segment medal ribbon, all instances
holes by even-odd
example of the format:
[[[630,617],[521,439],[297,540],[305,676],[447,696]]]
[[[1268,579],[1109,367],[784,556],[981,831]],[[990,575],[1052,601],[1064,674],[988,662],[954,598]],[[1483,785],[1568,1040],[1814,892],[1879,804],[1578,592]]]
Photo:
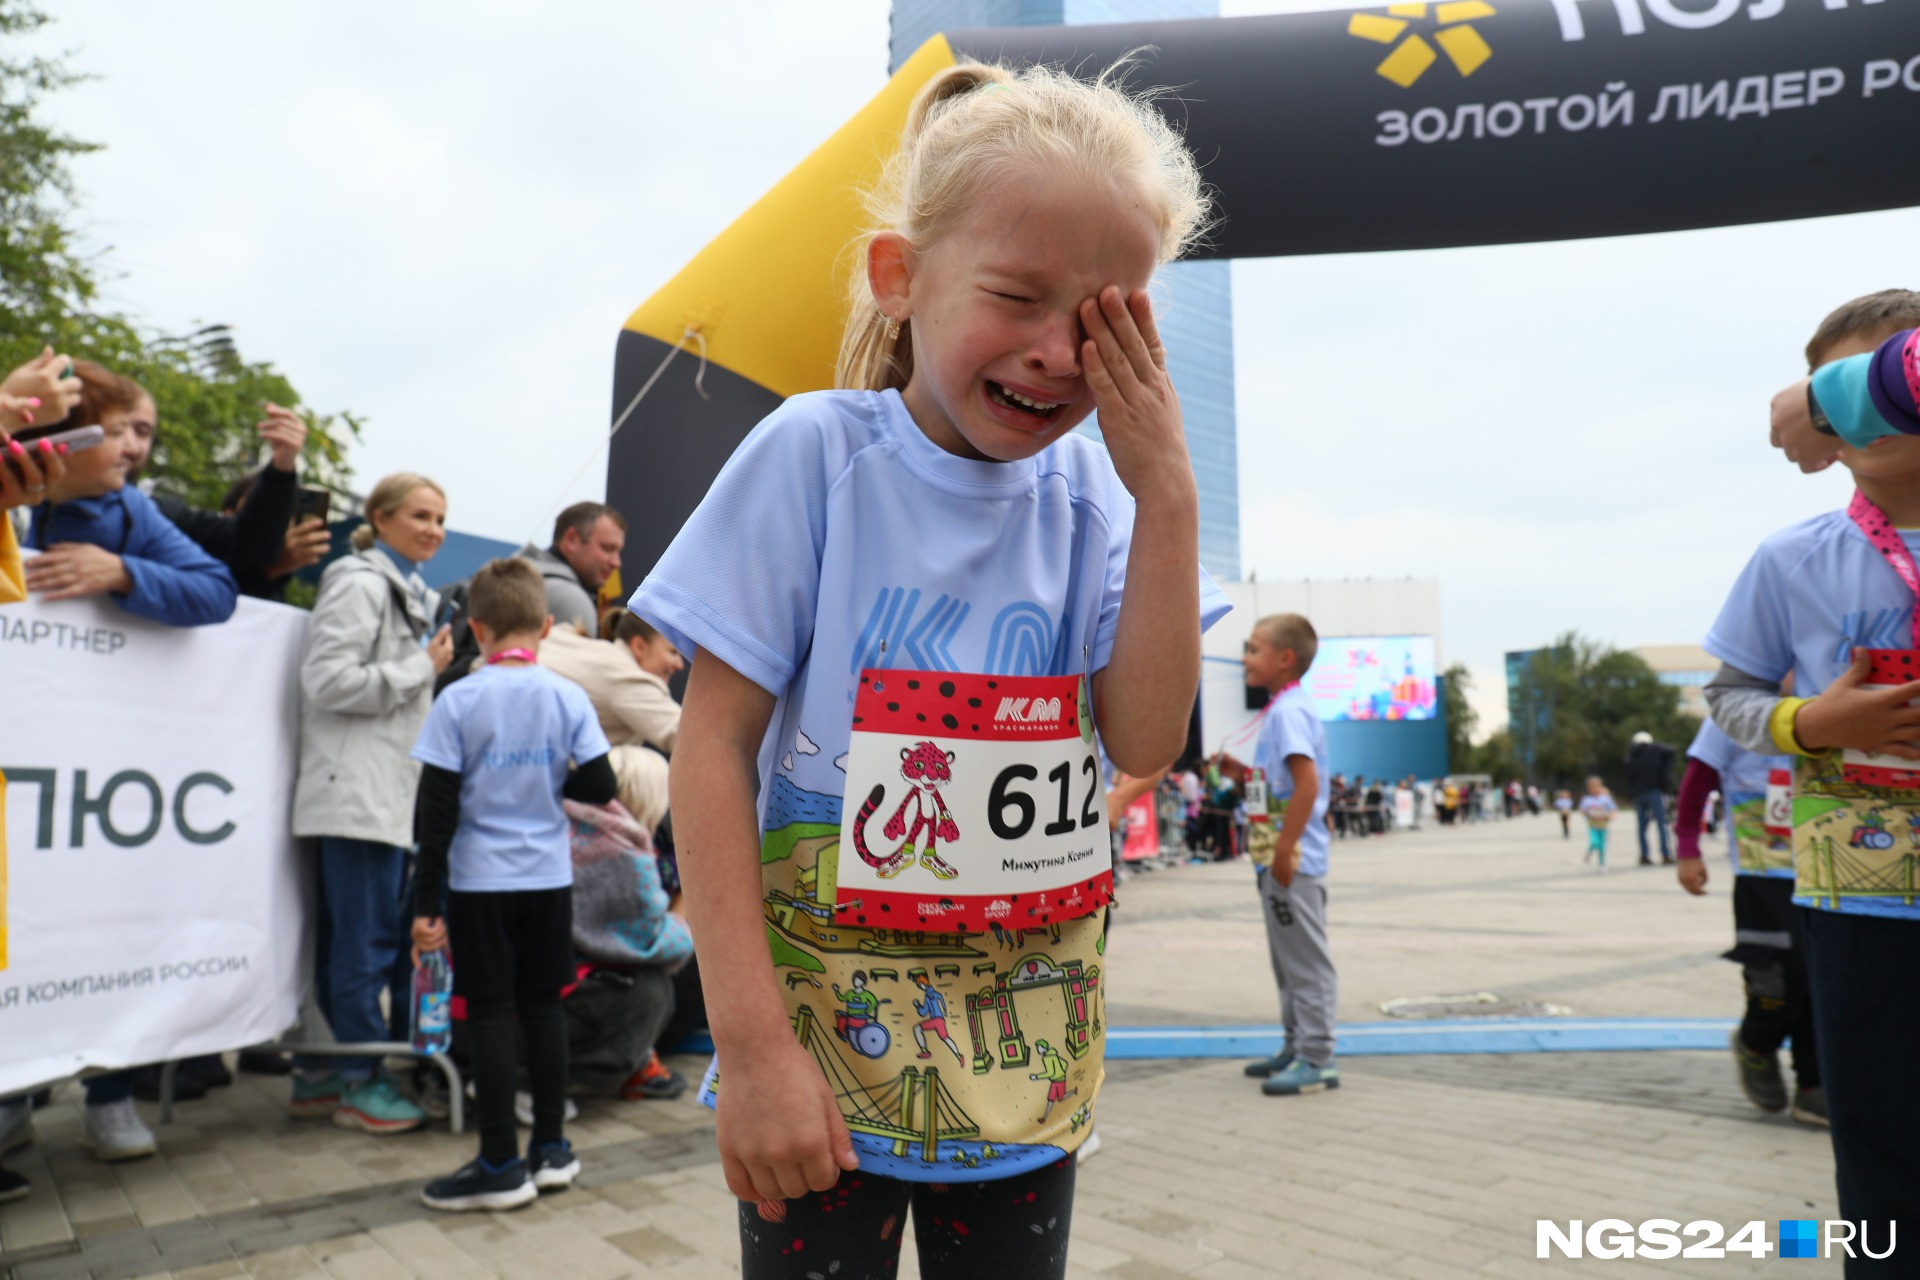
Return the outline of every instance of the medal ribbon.
[[[1252,721],[1226,736],[1212,758],[1217,760],[1220,756],[1226,754],[1230,748],[1256,737],[1265,718],[1281,695],[1298,686],[1300,681],[1292,681],[1273,694],[1257,716]]]
[[[1912,643],[1920,644],[1920,570],[1900,533],[1877,505],[1862,492],[1857,491],[1847,510],[1848,516],[1901,579],[1915,598],[1913,637]]]
[[[531,663],[537,663],[537,652],[521,647],[503,650],[486,659],[486,664],[490,666],[503,661],[516,660]]]

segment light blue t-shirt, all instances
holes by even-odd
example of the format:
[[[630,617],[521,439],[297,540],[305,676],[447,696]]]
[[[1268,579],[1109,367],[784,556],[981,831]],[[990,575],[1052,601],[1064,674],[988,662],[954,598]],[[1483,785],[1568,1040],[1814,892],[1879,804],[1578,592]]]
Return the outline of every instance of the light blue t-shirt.
[[[946,1001],[994,984],[1009,990],[1050,973],[1069,983],[1103,965],[1101,913],[1035,931],[995,922],[990,933],[951,934],[824,894],[837,860],[855,699],[863,667],[1022,676],[1095,674],[1109,664],[1118,621],[1135,508],[1099,443],[1070,434],[1031,459],[1003,464],[957,457],[936,446],[914,423],[897,393],[835,391],[795,395],[749,433],[629,604],[687,656],[705,650],[777,698],[759,756],[762,882],[769,938],[789,1016],[823,1029],[807,1039],[854,1120],[900,1096],[905,1068],[919,1069],[905,1013],[921,994],[898,983],[901,966],[926,965]],[[937,1080],[941,1113],[968,1117],[966,1130],[926,1148],[856,1128],[853,1138],[864,1169],[909,1181],[945,1182],[1002,1179],[1045,1167],[1080,1145],[1097,1100],[1103,1062],[1102,985],[1022,1042],[1037,1056],[1035,1036],[1076,1044],[1067,1082],[1033,1083],[1026,1057],[1003,1061],[994,1049]],[[892,1002],[868,1028],[834,1028],[836,1009],[821,991],[849,990],[869,981]],[[1216,622],[1231,606],[1196,564],[1202,626]],[[1069,1106],[1044,1104],[1053,1083],[1068,1091]],[[986,815],[954,813],[963,828]]]
[[[1741,746],[1709,719],[1704,721],[1686,755],[1716,769],[1721,779],[1722,814],[1731,856],[1737,874],[1757,874],[1773,878],[1793,879],[1792,868],[1777,868],[1755,872],[1741,866],[1736,835],[1735,809],[1758,800],[1763,814],[1772,769],[1792,769],[1792,758],[1784,755],[1761,755]]]
[[[1264,771],[1271,792],[1276,798],[1289,799],[1295,787],[1285,760],[1295,754],[1310,757],[1315,763],[1319,781],[1311,817],[1301,836],[1299,875],[1327,875],[1330,841],[1326,816],[1329,805],[1331,775],[1325,729],[1310,695],[1297,683],[1275,697],[1264,715],[1254,751],[1254,763]]]
[[[537,665],[524,667],[489,666],[451,686],[434,702],[412,756],[421,763],[461,773],[461,817],[449,854],[449,887],[462,893],[564,888],[572,884],[569,825],[561,805],[561,791],[570,763],[581,764],[607,754],[610,748],[587,694],[578,686]]]
[[[762,814],[790,788],[829,799],[837,823],[858,673],[867,667],[1023,675],[1097,673],[1110,662],[1135,509],[1101,445],[1071,433],[1028,461],[1001,463],[960,458],[936,446],[913,422],[897,392],[830,391],[793,396],[748,435],[629,604],[686,655],[705,649],[779,699],[760,756]],[[1212,626],[1232,606],[1199,566],[1202,626]]]
[[[1773,682],[1793,673],[1795,696],[1814,697],[1846,669],[1852,648],[1913,648],[1914,595],[1843,511],[1833,511],[1797,523],[1766,538],[1742,572],[1703,643],[1709,654],[1751,675]],[[1890,897],[1842,897],[1836,909],[1827,900],[1796,894],[1797,904],[1861,914],[1920,919],[1920,903],[1910,905]],[[1902,531],[1909,550],[1920,556],[1920,532]]]

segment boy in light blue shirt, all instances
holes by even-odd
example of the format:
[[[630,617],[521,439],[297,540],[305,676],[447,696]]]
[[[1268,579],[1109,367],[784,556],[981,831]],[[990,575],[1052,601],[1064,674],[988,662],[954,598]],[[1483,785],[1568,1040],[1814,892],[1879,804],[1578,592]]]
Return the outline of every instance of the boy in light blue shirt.
[[[1325,730],[1313,701],[1300,684],[1317,655],[1317,634],[1306,617],[1278,613],[1257,621],[1242,653],[1246,684],[1271,692],[1255,746],[1254,764],[1263,772],[1270,795],[1283,806],[1272,865],[1257,872],[1272,962],[1279,989],[1286,1044],[1275,1057],[1248,1065],[1246,1075],[1263,1080],[1262,1092],[1272,1097],[1321,1092],[1339,1085],[1334,1061],[1337,979],[1326,935],[1330,772]],[[1244,779],[1250,771],[1238,761],[1222,764]]]
[[[1834,431],[1836,456],[1858,487],[1847,507],[1790,526],[1766,539],[1745,568],[1703,644],[1723,665],[1706,690],[1713,719],[1735,742],[1751,751],[1795,756],[1793,811],[1796,904],[1801,907],[1820,1071],[1833,1140],[1840,1216],[1860,1224],[1862,1248],[1892,1244],[1890,1224],[1920,1214],[1920,1120],[1906,1102],[1912,1063],[1920,1054],[1920,998],[1904,976],[1920,964],[1920,897],[1912,888],[1914,833],[1920,831],[1920,790],[1912,782],[1920,761],[1920,683],[1910,679],[1920,641],[1920,329],[1886,330],[1913,319],[1896,313],[1914,301],[1884,294],[1857,300],[1828,317],[1808,352],[1815,375],[1774,397],[1776,428],[1790,427],[1795,414]],[[1795,696],[1782,696],[1779,685],[1791,673]]]
[[[448,688],[433,706],[412,756],[421,761],[421,851],[415,880],[413,936],[416,954],[452,945],[454,992],[466,1005],[481,1143],[479,1156],[452,1176],[430,1182],[421,1195],[428,1207],[450,1211],[514,1208],[569,1185],[581,1168],[562,1132],[568,1070],[566,1025],[559,992],[573,980],[571,828],[561,798],[604,805],[618,792],[607,741],[585,691],[537,664],[537,648],[551,627],[543,581],[531,562],[517,558],[491,561],[472,580],[467,611],[486,664],[479,673]],[[526,1159],[520,1158],[515,1120],[516,1022],[525,1042],[535,1121]]]

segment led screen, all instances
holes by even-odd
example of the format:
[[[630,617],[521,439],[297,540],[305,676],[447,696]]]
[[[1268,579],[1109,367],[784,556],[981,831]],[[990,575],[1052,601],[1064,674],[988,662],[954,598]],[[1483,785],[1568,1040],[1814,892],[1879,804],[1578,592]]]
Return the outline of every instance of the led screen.
[[[1427,720],[1436,715],[1435,652],[1432,636],[1397,636],[1393,637],[1321,637],[1316,659],[1304,682],[1323,721],[1356,720]]]

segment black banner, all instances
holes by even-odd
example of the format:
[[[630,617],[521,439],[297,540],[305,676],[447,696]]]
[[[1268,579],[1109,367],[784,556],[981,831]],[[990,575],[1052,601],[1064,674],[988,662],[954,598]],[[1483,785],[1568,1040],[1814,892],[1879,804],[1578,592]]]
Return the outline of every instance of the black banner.
[[[1789,219],[1920,204],[1920,3],[1903,0],[1459,0],[1364,10],[1179,22],[961,31],[948,36],[956,54],[985,61],[1058,63],[1089,76],[1134,48],[1153,46],[1129,82],[1176,90],[1162,108],[1180,124],[1217,195],[1223,221],[1202,256],[1243,257],[1437,247],[1602,236]]]

